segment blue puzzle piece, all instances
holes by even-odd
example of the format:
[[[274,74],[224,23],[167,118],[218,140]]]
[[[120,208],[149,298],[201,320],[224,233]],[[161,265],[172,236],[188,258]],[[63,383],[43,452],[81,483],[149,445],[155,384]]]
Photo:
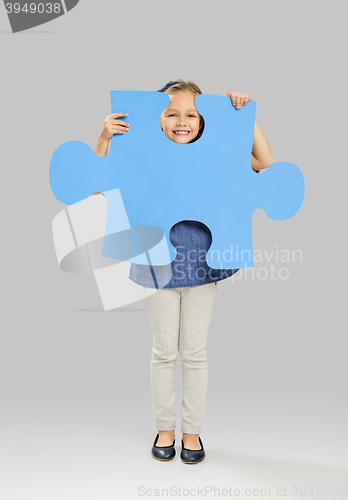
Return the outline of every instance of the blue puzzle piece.
[[[263,209],[268,216],[275,220],[284,220],[293,216],[300,208],[304,195],[304,181],[301,171],[294,164],[283,162],[274,164],[263,173],[259,175],[251,169],[251,154],[253,141],[256,105],[255,101],[250,101],[238,111],[232,104],[230,98],[205,94],[195,97],[196,108],[205,120],[205,128],[201,138],[192,144],[179,144],[168,139],[160,129],[160,116],[171,100],[166,93],[139,91],[111,91],[112,112],[127,112],[130,129],[125,135],[113,135],[109,155],[99,158],[88,145],[77,141],[66,142],[54,152],[50,167],[50,180],[52,191],[59,200],[67,204],[73,204],[87,197],[94,192],[105,192],[119,187],[130,224],[136,231],[138,226],[156,226],[164,231],[168,244],[170,262],[174,260],[177,252],[168,239],[171,226],[182,220],[193,220],[205,223],[212,232],[212,245],[206,257],[207,264],[212,268],[229,269],[253,265],[252,248],[252,213],[257,208]],[[159,252],[152,260],[153,265],[169,265],[167,252]],[[141,264],[149,264],[138,256],[127,260]],[[117,214],[108,211],[108,225]]]

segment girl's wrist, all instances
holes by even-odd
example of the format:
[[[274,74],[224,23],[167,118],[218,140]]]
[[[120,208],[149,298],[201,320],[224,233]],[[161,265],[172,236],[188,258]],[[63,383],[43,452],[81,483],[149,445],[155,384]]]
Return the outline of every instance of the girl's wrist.
[[[106,155],[108,150],[109,140],[106,139],[100,134],[98,137],[96,146],[95,147],[94,152],[99,156],[104,156]]]
[[[110,139],[107,139],[100,134],[98,138],[98,144],[102,145],[106,145],[108,144]]]

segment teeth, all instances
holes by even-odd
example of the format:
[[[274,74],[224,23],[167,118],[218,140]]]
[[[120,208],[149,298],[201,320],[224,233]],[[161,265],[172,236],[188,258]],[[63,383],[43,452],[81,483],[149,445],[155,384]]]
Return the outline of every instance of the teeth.
[[[176,131],[173,133],[181,135],[183,134],[186,135],[190,132],[186,131]]]

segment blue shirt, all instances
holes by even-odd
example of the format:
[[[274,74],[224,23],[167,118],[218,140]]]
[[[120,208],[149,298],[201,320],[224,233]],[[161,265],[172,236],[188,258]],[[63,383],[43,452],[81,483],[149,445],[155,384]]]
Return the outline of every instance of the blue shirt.
[[[185,220],[174,225],[171,229],[169,236],[171,242],[177,251],[177,255],[173,262],[165,266],[153,266],[147,265],[131,264],[129,279],[140,285],[151,288],[177,288],[201,285],[225,279],[236,273],[240,269],[218,269],[210,268],[206,262],[206,255],[212,243],[212,236],[208,227],[201,222]],[[170,269],[172,273],[170,280]]]

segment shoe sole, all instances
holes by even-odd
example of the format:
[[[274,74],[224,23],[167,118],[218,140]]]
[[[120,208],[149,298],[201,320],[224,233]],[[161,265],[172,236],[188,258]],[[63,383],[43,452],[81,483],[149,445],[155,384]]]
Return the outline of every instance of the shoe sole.
[[[200,463],[204,460],[205,456],[202,460],[195,462],[189,461],[189,462],[187,461],[183,461],[185,460],[181,459],[183,463],[188,464],[196,464]]]
[[[167,459],[164,459],[158,458],[153,455],[152,456],[153,458],[159,461],[170,461],[174,459],[175,457],[175,456],[171,458]]]

